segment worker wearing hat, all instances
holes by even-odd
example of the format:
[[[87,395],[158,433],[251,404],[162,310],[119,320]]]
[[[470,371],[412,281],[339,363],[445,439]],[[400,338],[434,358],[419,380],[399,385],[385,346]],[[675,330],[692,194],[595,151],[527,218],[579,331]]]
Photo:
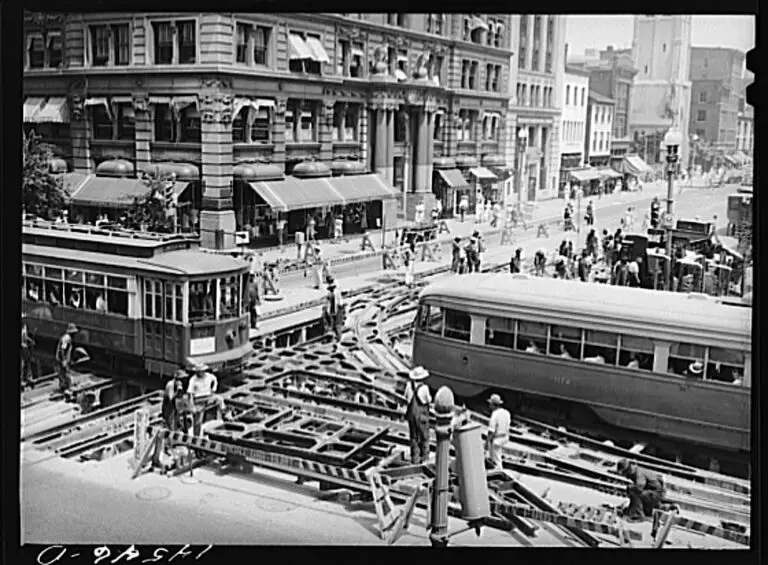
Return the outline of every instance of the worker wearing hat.
[[[70,370],[72,358],[72,353],[74,348],[73,337],[79,330],[75,324],[69,323],[64,334],[59,338],[55,355],[58,374],[60,392],[65,395],[70,394],[71,384],[71,379]]]
[[[501,454],[503,446],[508,440],[511,421],[511,415],[509,411],[503,407],[503,400],[498,394],[493,393],[487,401],[492,411],[488,427],[488,435],[486,441],[487,457],[492,463],[494,469],[498,470],[502,470],[502,461]]]
[[[429,405],[432,399],[428,387],[424,381],[428,378],[429,374],[423,367],[415,367],[409,374],[409,385],[406,389],[406,396],[408,403],[406,414],[409,430],[411,460],[414,465],[424,463],[429,455]]]
[[[324,317],[329,327],[332,328],[337,339],[341,340],[344,323],[344,306],[341,292],[337,285],[333,276],[329,275],[326,280],[328,291],[327,298],[327,302],[324,309]]]
[[[228,421],[232,416],[227,411],[222,397],[216,393],[218,385],[218,380],[207,365],[196,363],[191,363],[187,369],[191,374],[187,389],[187,394],[189,394],[195,407],[195,433],[199,433],[203,415],[206,410],[210,408],[215,407],[217,411],[217,419],[222,418]]]
[[[183,380],[188,377],[188,373],[183,369],[178,369],[168,381],[165,387],[163,397],[161,413],[166,426],[171,430],[177,429],[178,413],[176,404],[176,400],[184,394]]]
[[[639,468],[636,463],[622,458],[617,465],[617,473],[631,480],[632,484],[627,487],[627,493],[630,502],[624,513],[625,518],[629,521],[641,521],[646,517],[651,517],[654,510],[660,506],[665,497],[665,490],[663,480],[660,475]]]

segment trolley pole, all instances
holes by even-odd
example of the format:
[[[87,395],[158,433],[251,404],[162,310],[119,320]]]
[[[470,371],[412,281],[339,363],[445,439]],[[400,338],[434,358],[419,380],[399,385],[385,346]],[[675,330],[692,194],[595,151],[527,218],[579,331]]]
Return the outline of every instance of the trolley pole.
[[[437,445],[436,450],[436,469],[431,504],[430,542],[433,547],[448,547],[448,508],[450,489],[449,482],[449,457],[454,405],[454,396],[450,388],[443,386],[438,391],[435,396],[436,426]]]

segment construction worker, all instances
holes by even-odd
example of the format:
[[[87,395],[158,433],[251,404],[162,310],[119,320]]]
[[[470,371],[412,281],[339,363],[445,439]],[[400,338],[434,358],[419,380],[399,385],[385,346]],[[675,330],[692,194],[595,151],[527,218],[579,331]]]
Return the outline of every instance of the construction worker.
[[[35,341],[29,336],[26,321],[26,316],[22,316],[21,341],[21,374],[22,388],[32,385],[33,374],[32,369],[32,350],[35,345]]]
[[[222,419],[227,420],[231,419],[231,414],[227,411],[222,397],[216,393],[218,385],[218,380],[207,365],[203,364],[192,364],[187,370],[193,374],[191,375],[186,393],[190,395],[195,407],[195,434],[199,433],[203,415],[209,408],[214,407],[217,409],[217,419]]]
[[[631,522],[641,521],[646,517],[652,517],[654,509],[660,506],[665,497],[665,490],[663,480],[660,475],[639,468],[636,463],[622,458],[618,463],[617,470],[619,474],[631,480],[633,484],[627,487],[627,494],[629,498],[629,505],[624,512],[624,518]]]
[[[511,415],[509,411],[502,407],[503,401],[499,395],[494,393],[488,398],[488,403],[492,411],[489,423],[486,444],[487,457],[492,463],[494,470],[502,470],[502,462],[501,453],[502,447],[507,441],[509,437],[509,431],[511,420]]]
[[[251,272],[249,276],[249,280],[247,290],[247,295],[250,318],[250,325],[251,329],[257,329],[258,321],[258,310],[261,304],[260,286],[255,273]]]
[[[59,384],[60,392],[65,395],[69,394],[71,387],[71,376],[69,372],[71,367],[72,353],[74,348],[73,341],[73,337],[79,330],[75,324],[69,323],[65,332],[59,339],[55,355],[58,373]]]
[[[328,276],[326,282],[328,291],[326,303],[323,310],[323,317],[326,329],[331,327],[338,340],[341,339],[344,323],[344,307],[341,292],[337,286],[335,280],[332,276]]]
[[[163,419],[167,427],[172,431],[177,429],[178,419],[178,411],[176,405],[176,399],[184,395],[183,379],[187,378],[188,374],[185,370],[179,369],[174,374],[172,378],[167,383],[164,391],[161,411]]]
[[[406,387],[406,396],[408,403],[406,414],[409,430],[411,460],[414,465],[420,464],[426,461],[429,455],[429,405],[432,399],[427,385],[423,382],[430,374],[422,367],[417,367],[410,372],[410,390]]]

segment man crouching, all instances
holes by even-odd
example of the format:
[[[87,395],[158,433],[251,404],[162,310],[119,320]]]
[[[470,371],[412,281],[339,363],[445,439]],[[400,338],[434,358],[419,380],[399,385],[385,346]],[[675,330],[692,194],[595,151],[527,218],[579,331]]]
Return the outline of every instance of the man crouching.
[[[626,488],[630,503],[624,514],[626,520],[632,522],[642,521],[646,517],[651,517],[655,509],[659,508],[665,497],[665,490],[662,477],[657,474],[647,471],[638,467],[636,463],[623,459],[618,462],[617,469],[619,474],[634,482]]]

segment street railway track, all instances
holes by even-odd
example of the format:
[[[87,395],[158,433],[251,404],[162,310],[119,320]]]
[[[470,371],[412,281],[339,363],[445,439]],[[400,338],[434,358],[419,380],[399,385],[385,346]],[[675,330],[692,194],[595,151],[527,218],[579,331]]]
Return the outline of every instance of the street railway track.
[[[268,453],[263,465],[280,456],[323,464],[337,463],[350,472],[377,468],[384,474],[406,468],[408,433],[403,418],[404,399],[400,393],[410,367],[409,356],[398,349],[398,343],[407,340],[419,290],[432,278],[449,270],[442,266],[417,277],[417,287],[408,290],[399,282],[368,287],[345,294],[348,314],[347,326],[339,343],[324,336],[284,350],[266,345],[267,340],[256,340],[253,354],[241,376],[222,386],[222,394],[235,413],[235,423],[209,423],[206,435],[228,445]],[[504,450],[504,465],[517,484],[526,477],[538,477],[612,497],[623,497],[627,481],[611,472],[620,457],[629,457],[664,474],[671,497],[683,512],[694,512],[714,522],[725,519],[749,527],[749,483],[637,453],[536,421],[516,417],[511,440]],[[51,456],[86,457],[117,443],[130,447],[134,413],[141,407],[149,407],[153,425],[158,422],[159,392],[95,412],[26,438],[37,447],[51,450]],[[528,499],[492,488],[496,502],[506,508],[511,504],[524,504],[530,512],[559,511],[530,492]],[[414,482],[428,480],[429,470],[416,471],[390,483],[392,497],[404,503]],[[548,530],[560,532],[564,544],[595,546],[601,541],[582,530],[545,524]],[[536,525],[527,518],[508,516],[505,522],[528,537],[535,537]],[[488,418],[470,410],[468,417],[486,427]],[[488,270],[506,270],[507,263],[491,266]],[[363,394],[364,403],[353,395]]]

